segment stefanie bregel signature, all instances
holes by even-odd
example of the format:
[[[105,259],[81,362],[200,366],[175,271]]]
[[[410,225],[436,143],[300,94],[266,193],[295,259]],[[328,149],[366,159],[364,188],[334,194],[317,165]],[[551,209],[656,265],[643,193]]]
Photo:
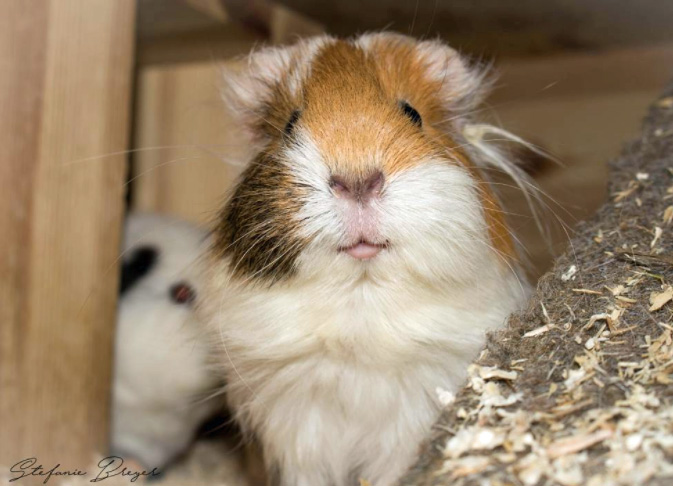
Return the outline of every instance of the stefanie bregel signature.
[[[14,482],[26,477],[44,477],[43,484],[47,484],[52,476],[87,476],[89,472],[76,469],[71,470],[61,469],[60,463],[49,469],[45,469],[41,464],[37,464],[37,459],[33,457],[22,460],[11,466],[10,473],[15,476],[8,482]],[[156,476],[160,474],[155,468],[150,471],[139,471],[133,470],[124,465],[124,461],[121,457],[115,456],[108,456],[99,461],[96,475],[88,482],[97,483],[113,477],[122,477],[127,478],[130,482],[134,482],[139,478],[143,476]]]

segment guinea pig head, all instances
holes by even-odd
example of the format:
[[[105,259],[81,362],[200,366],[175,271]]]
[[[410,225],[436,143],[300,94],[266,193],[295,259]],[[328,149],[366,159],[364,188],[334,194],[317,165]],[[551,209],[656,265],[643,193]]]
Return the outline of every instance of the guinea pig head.
[[[437,41],[419,41],[396,34],[372,34],[347,41],[324,37],[306,40],[290,47],[265,49],[251,54],[242,70],[226,73],[225,99],[245,127],[256,152],[222,212],[215,236],[216,254],[228,260],[233,276],[243,281],[275,283],[292,279],[341,278],[398,279],[407,275],[426,280],[456,281],[467,278],[485,267],[509,266],[515,252],[499,206],[477,167],[461,133],[471,111],[480,103],[484,89],[483,70],[469,65],[456,51]]]

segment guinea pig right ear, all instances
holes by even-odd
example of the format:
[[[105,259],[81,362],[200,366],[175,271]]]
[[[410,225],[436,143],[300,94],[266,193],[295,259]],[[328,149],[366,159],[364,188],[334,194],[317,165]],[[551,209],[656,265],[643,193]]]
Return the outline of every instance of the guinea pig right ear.
[[[327,36],[321,36],[299,41],[291,46],[279,47],[267,47],[254,51],[245,58],[226,67],[223,72],[224,85],[222,91],[223,98],[228,108],[232,111],[253,141],[264,141],[270,134],[282,131],[286,121],[276,119],[279,115],[284,118],[297,109],[303,80],[307,72],[309,62],[320,47],[331,39]]]
[[[254,51],[241,61],[232,63],[224,69],[223,74],[224,85],[222,91],[222,96],[227,106],[243,127],[253,141],[258,141],[265,138],[265,125],[268,121],[270,107],[275,105],[275,97],[287,95],[282,92],[287,90],[293,61],[293,48],[264,48],[258,51]]]
[[[435,40],[420,41],[417,47],[417,51],[425,65],[428,75],[441,83],[442,89],[442,95],[447,110],[456,113],[467,112],[479,106],[484,100],[491,88],[494,79],[491,73],[490,66],[471,62],[461,55],[455,50],[442,42]]]

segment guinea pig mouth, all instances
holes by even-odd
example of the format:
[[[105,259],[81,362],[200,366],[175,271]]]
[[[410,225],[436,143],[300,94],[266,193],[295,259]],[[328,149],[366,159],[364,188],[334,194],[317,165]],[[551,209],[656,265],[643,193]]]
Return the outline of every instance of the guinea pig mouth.
[[[388,244],[372,243],[365,240],[362,240],[353,245],[345,247],[340,247],[338,251],[343,252],[356,259],[361,260],[368,260],[375,257],[383,250],[387,248]]]

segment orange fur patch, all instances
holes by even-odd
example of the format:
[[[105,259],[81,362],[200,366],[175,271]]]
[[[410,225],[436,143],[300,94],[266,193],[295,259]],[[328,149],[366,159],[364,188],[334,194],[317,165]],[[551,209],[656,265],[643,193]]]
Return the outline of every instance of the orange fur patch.
[[[398,103],[405,98],[404,94],[381,81],[381,72],[375,57],[346,41],[338,41],[321,50],[313,62],[310,76],[304,86],[304,109],[301,120],[310,130],[312,137],[325,157],[325,161],[334,174],[350,181],[365,178],[376,170],[382,170],[388,176],[409,167],[423,159],[439,155],[439,147],[429,144],[421,129],[411,123],[400,109]]]

